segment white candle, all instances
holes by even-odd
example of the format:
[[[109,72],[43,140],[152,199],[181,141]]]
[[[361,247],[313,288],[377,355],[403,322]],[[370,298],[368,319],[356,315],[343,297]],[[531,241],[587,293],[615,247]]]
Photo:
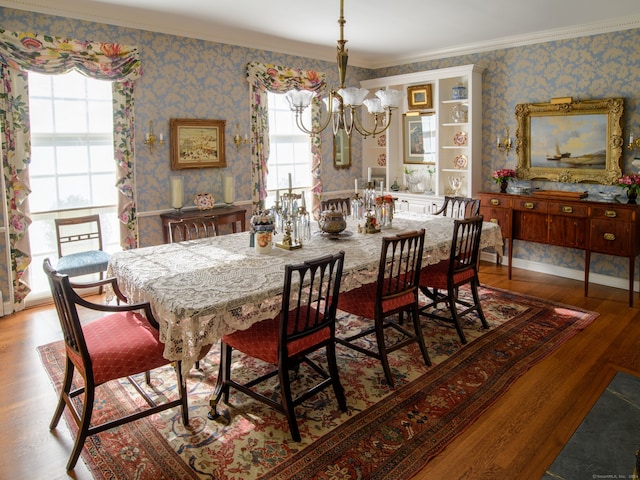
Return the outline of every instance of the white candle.
[[[496,145],[500,145],[500,138],[498,135],[496,138]]]
[[[301,193],[301,206],[306,208],[305,193],[303,190]]]
[[[278,202],[279,200],[279,189],[277,189],[276,192],[275,197],[275,201]]]
[[[180,209],[183,205],[183,178],[179,176],[175,176],[170,178],[171,202],[171,207],[175,209]]]
[[[372,181],[372,168],[370,167],[368,167],[368,174],[367,181],[370,182]]]
[[[358,181],[359,180],[355,179],[355,193],[358,193]]]
[[[629,144],[633,144],[634,140],[634,137],[632,133],[629,137]]]
[[[234,183],[235,183],[233,175],[225,175],[223,182],[223,199],[225,203],[229,205],[234,202]]]
[[[159,135],[160,142],[163,142],[163,135],[161,132]]]
[[[292,176],[290,172],[288,175],[288,185],[290,191],[292,188]]]
[[[382,196],[384,192],[384,181],[381,181],[380,184],[380,192]]]

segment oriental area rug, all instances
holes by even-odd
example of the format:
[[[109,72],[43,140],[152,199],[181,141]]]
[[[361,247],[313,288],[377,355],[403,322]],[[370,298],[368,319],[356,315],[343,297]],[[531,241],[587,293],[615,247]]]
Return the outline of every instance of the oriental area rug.
[[[478,318],[470,315],[463,325],[469,344],[462,346],[452,325],[423,318],[423,330],[433,366],[425,367],[416,344],[394,352],[389,357],[397,388],[389,389],[378,361],[341,346],[337,347],[340,376],[348,402],[348,412],[340,412],[331,388],[327,389],[296,408],[302,442],[291,441],[285,416],[233,390],[228,403],[217,406],[221,416],[216,422],[207,419],[209,397],[215,385],[219,352],[215,346],[188,379],[190,425],[184,426],[178,409],[166,411],[87,438],[81,457],[96,479],[206,479],[227,480],[270,479],[409,479],[469,426],[525,372],[587,326],[597,317],[597,313],[484,286],[480,292],[484,312],[491,328],[484,331]],[[127,381],[98,388],[94,417],[95,422],[135,407],[142,402]],[[41,359],[55,387],[59,391],[65,363],[62,341],[38,347]],[[152,393],[164,396],[175,396],[175,377],[168,367],[152,372]],[[234,378],[251,378],[264,367],[234,354]],[[355,331],[367,324],[361,318],[339,312],[337,335]],[[301,367],[292,383],[303,389],[313,373]],[[65,418],[74,436],[77,428],[65,409]],[[272,396],[277,399],[278,389],[273,385]]]

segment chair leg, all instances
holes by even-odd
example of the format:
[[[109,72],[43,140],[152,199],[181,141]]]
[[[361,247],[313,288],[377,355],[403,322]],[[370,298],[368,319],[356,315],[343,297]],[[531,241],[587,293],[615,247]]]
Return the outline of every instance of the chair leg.
[[[95,386],[91,385],[85,384],[85,391],[84,396],[83,409],[80,423],[78,426],[78,431],[72,451],[66,467],[67,471],[73,470],[79,458],[89,431],[95,395]]]
[[[490,327],[484,315],[480,301],[478,292],[478,288],[479,284],[475,280],[471,284],[471,290],[475,305],[482,324],[484,329],[489,329]]]
[[[382,319],[375,319],[376,326],[375,327],[376,339],[381,362],[385,375],[387,381],[391,388],[395,388],[395,385],[388,361],[387,351],[384,336],[384,330],[383,323],[384,323]]]
[[[416,338],[420,348],[424,360],[427,367],[432,365],[425,343],[419,316],[418,306],[414,304],[412,308],[411,312]]]
[[[301,442],[301,435],[300,435],[294,410],[294,406],[291,391],[291,387],[289,373],[289,367],[286,363],[285,365],[279,365],[278,373],[281,389],[281,401],[284,412],[287,418],[292,439],[297,442]]]
[[[74,371],[74,365],[68,357],[66,360],[65,373],[57,406],[49,426],[50,430],[55,429],[60,419],[66,405],[65,398],[67,398],[71,389],[72,382]]]
[[[454,324],[462,344],[466,344],[467,342],[466,338],[462,329],[458,315],[456,304],[456,296],[455,289],[449,289],[449,298],[448,300],[450,313]]]
[[[346,399],[343,387],[339,379],[339,374],[337,364],[335,348],[335,343],[326,346],[326,354],[329,371],[330,376],[331,376],[334,393],[338,402],[339,407],[342,412],[346,412],[347,408]]]

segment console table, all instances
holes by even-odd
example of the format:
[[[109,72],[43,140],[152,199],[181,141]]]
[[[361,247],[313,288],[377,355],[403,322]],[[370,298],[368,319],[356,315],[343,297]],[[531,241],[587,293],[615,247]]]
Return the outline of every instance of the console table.
[[[189,210],[178,212],[165,213],[160,215],[162,222],[165,243],[169,243],[169,226],[170,222],[174,222],[182,220],[213,216],[217,227],[224,225],[229,225],[232,233],[242,232],[246,230],[246,211],[243,207],[233,206],[230,207],[222,206],[204,210]]]
[[[513,240],[520,240],[585,250],[584,283],[584,296],[588,295],[590,257],[592,252],[629,258],[629,305],[633,307],[634,289],[634,274],[635,258],[640,252],[640,205],[582,199],[516,194],[481,192],[479,196],[481,201],[481,213],[486,221],[497,223],[508,246],[508,275],[511,280],[512,264]]]

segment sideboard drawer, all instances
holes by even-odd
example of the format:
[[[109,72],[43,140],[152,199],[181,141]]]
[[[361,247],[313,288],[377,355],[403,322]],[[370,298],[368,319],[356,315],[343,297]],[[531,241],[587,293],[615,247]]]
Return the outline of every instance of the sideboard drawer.
[[[588,216],[588,207],[583,204],[579,204],[564,202],[559,202],[555,203],[550,203],[548,209],[549,207],[549,213],[555,215],[568,215],[578,217],[584,217]]]
[[[625,256],[634,255],[634,249],[632,243],[633,238],[631,224],[623,222],[597,219],[592,219],[590,223],[591,224],[590,239],[590,250],[596,252],[621,256]]]
[[[481,194],[480,197],[481,203],[481,207],[490,207],[511,208],[512,204],[511,198],[500,196],[501,195]]]
[[[590,218],[597,219],[604,219],[624,221],[624,222],[635,221],[636,208],[626,208],[619,205],[611,204],[606,205],[591,206]]]
[[[531,197],[524,199],[513,199],[513,206],[514,210],[533,212],[540,213],[547,213],[548,205],[547,201],[536,200]]]

